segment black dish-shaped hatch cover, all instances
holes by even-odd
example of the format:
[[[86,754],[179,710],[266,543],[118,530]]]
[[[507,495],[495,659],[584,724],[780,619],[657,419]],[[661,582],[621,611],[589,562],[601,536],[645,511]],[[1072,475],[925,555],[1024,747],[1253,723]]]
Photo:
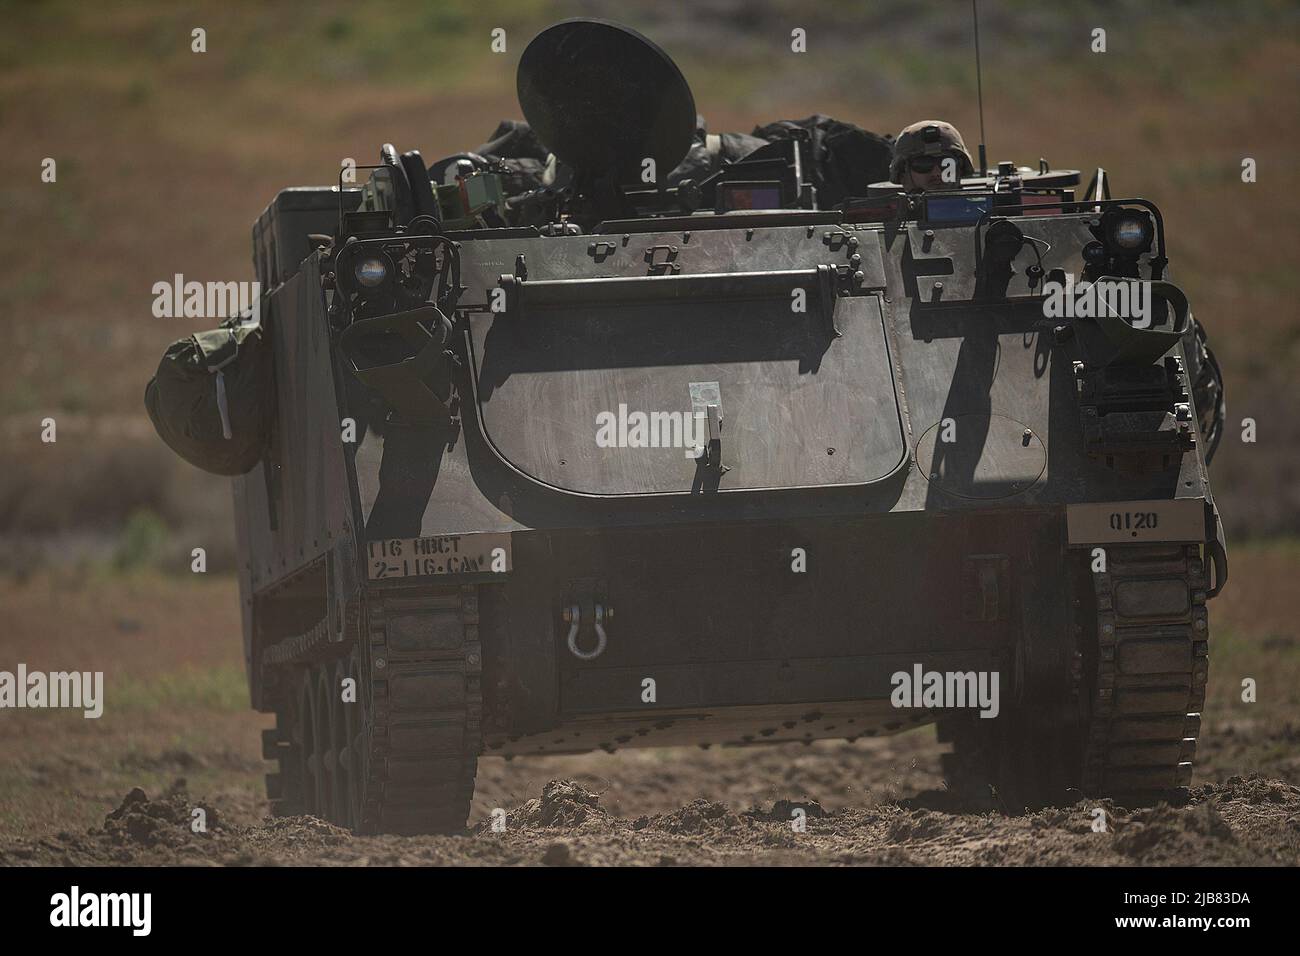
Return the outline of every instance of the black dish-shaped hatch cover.
[[[630,28],[602,20],[580,18],[563,21],[539,33],[522,52],[517,74],[517,93],[524,116],[545,145],[580,174],[605,177],[612,173],[614,184],[642,184],[643,159],[653,158],[657,180],[662,181],[683,159],[691,145],[696,123],[695,103],[688,84],[672,59],[653,42]]]

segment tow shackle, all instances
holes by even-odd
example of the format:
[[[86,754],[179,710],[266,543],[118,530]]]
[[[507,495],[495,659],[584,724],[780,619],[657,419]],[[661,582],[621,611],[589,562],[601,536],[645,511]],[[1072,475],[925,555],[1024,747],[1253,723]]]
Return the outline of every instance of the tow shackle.
[[[593,629],[596,635],[596,646],[587,652],[580,648],[577,641],[582,622],[581,604],[574,602],[564,609],[563,618],[570,625],[566,642],[569,650],[576,658],[586,661],[593,660],[602,655],[609,643],[604,625],[607,617],[612,617],[612,608],[608,611],[603,603],[593,602]]]

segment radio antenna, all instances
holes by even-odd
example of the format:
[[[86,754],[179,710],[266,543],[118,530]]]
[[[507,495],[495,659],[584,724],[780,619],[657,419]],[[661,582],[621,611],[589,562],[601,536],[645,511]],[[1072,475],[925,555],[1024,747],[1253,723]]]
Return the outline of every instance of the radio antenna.
[[[980,166],[980,176],[987,176],[987,170],[984,119],[982,99],[982,71],[981,66],[978,21],[978,0],[972,0],[972,5],[977,73],[977,94],[979,109],[980,131],[980,140],[978,149]]]

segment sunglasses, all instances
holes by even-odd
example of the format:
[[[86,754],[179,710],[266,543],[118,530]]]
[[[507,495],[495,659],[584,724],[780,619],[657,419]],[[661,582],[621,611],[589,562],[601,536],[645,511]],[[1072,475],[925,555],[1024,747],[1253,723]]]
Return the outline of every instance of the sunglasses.
[[[908,164],[910,170],[917,173],[924,174],[930,173],[946,159],[956,157],[944,156],[939,157],[922,157],[911,159]]]

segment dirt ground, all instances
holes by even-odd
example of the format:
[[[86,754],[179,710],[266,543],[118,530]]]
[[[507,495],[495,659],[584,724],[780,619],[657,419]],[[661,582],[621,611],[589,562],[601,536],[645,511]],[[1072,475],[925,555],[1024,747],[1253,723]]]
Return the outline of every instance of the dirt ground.
[[[69,713],[7,711],[0,727],[0,865],[101,864],[469,865],[524,864],[712,865],[717,864],[1006,865],[1300,865],[1300,637],[1286,607],[1287,586],[1300,568],[1300,552],[1293,546],[1240,549],[1234,556],[1232,584],[1212,608],[1212,670],[1195,785],[1186,807],[1127,808],[1093,800],[1016,818],[953,807],[939,771],[940,745],[929,727],[887,738],[736,749],[658,749],[535,758],[483,758],[469,833],[450,837],[358,837],[310,817],[268,819],[257,733],[269,720],[246,709],[233,581],[196,582],[148,576],[80,581],[46,577],[0,587],[10,626],[0,644],[0,658],[46,669],[76,665],[106,669],[105,714],[97,721]],[[1242,680],[1256,681],[1256,702],[1242,701]],[[203,808],[207,832],[193,833],[194,809]],[[806,831],[793,828],[794,808],[805,810]],[[496,809],[505,810],[504,832],[491,828]],[[1105,831],[1094,831],[1097,807],[1104,813]]]
[[[18,840],[0,847],[0,865],[565,865],[1196,865],[1295,865],[1300,862],[1300,787],[1256,774],[1196,787],[1188,806],[1132,809],[1088,802],[1020,817],[938,810],[943,797],[917,788],[935,782],[934,749],[927,738],[915,738],[898,744],[868,747],[824,744],[799,754],[784,746],[743,760],[708,758],[670,762],[660,757],[619,761],[604,795],[572,781],[552,780],[537,789],[534,781],[555,771],[555,766],[506,767],[488,763],[477,802],[481,810],[498,798],[509,807],[502,832],[493,832],[490,814],[463,837],[360,837],[309,816],[258,820],[262,802],[227,792],[197,801],[182,787],[152,797],[133,789],[98,827],[79,834],[64,832],[39,840]],[[756,789],[802,794],[810,787],[788,784],[788,779],[823,780],[826,804],[804,797],[749,803]],[[880,792],[852,792],[847,781],[873,772],[890,781]],[[699,791],[736,794],[728,802],[702,797],[681,804],[680,795]],[[662,809],[633,817],[617,815],[620,807],[631,804]],[[191,832],[195,807],[206,814],[206,833]],[[806,830],[794,832],[795,807],[806,811]],[[1107,831],[1094,831],[1098,806],[1105,815]],[[539,795],[518,803],[513,794],[526,788]],[[898,800],[891,791],[915,793]]]

